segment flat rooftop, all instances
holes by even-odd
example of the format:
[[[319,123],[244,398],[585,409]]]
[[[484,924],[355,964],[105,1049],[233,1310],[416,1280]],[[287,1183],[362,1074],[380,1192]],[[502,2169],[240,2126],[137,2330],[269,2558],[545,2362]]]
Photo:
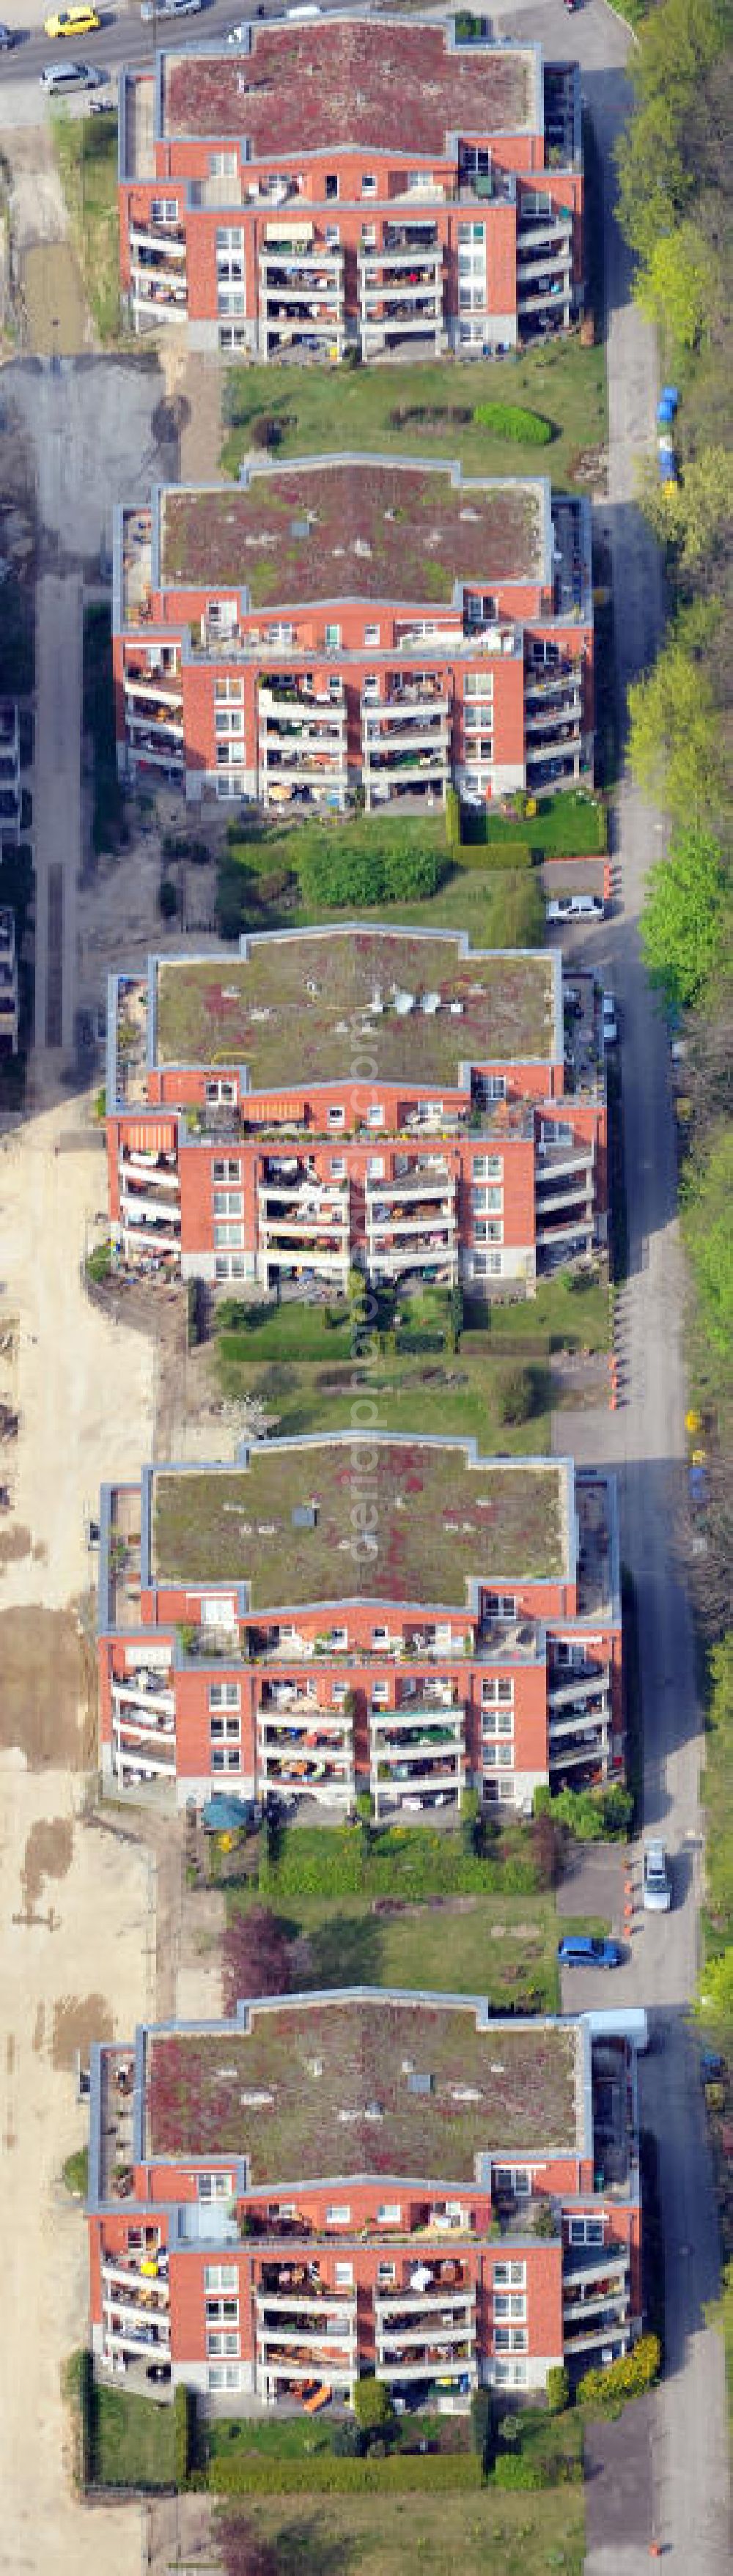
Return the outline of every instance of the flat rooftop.
[[[253,26],[252,53],[243,48],[218,54],[167,51],[164,60],[163,138],[234,137],[245,139],[254,161],[361,144],[419,159],[448,157],[447,136],[457,132],[483,137],[542,129],[531,47],[472,46],[453,50],[435,23],[393,23],[343,17],[318,23]],[[405,98],[409,98],[409,124],[405,120]]]
[[[426,604],[453,602],[456,583],[537,582],[545,576],[543,484],[535,480],[465,481],[452,466],[394,465],[379,458],[358,457],[293,466],[256,468],[239,488],[165,489],[160,498],[160,570],[163,587],[247,592],[252,607],[349,598],[385,599]]]
[[[394,933],[353,926],[251,941],[245,957],[158,960],[156,983],[156,1064],[247,1066],[252,1093],[281,1085],[350,1080],[357,1041],[377,1067],[372,1081],[460,1085],[461,1065],[553,1060],[563,1044],[554,1027],[554,961],[547,951],[463,953],[457,939]]]
[[[278,1441],[253,1448],[244,1467],[203,1469],[155,1468],[152,1480],[152,1579],[160,1585],[247,1583],[252,1612],[359,1597],[467,1608],[470,1582],[531,1578],[553,1580],[569,1573],[567,1460],[472,1461],[465,1443],[404,1440],[362,1433],[321,1440]]]
[[[420,1996],[397,1998],[367,1991],[361,1996],[338,1994],[333,1999],[251,2007],[247,2031],[224,2024],[218,2032],[180,2032],[148,2037],[145,2156],[247,2156],[251,2186],[367,2172],[471,2182],[477,2156],[578,2150],[580,2085],[576,2081],[581,2034],[573,2025],[480,2023],[476,2002],[434,2004]],[[424,2090],[414,2085],[414,2076],[430,2079]]]

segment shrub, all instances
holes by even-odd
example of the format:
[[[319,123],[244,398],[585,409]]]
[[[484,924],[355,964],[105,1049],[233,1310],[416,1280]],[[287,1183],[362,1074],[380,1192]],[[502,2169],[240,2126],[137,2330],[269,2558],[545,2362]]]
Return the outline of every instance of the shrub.
[[[563,2365],[550,2366],[547,2374],[546,2389],[548,2410],[551,2415],[563,2413],[569,2404],[570,2390],[569,2373]]]
[[[367,2445],[365,2432],[359,2423],[349,2416],[344,2420],[335,2424],[332,2434],[332,2455],[337,2458],[360,2458],[364,2456]]]
[[[74,2197],[85,2198],[88,2186],[88,2147],[83,2147],[69,2154],[62,2165],[62,2178],[67,2189]]]
[[[504,2490],[538,2490],[543,2483],[541,2471],[535,2462],[520,2455],[509,2454],[500,2456],[495,2462],[493,2476],[495,2485]]]
[[[482,816],[472,809],[464,809],[463,826],[464,836],[455,863],[464,871],[494,872],[499,871],[531,870],[538,855],[529,840],[515,836],[498,839],[484,837]]]
[[[96,1284],[102,1284],[110,1275],[112,1267],[111,1244],[107,1241],[96,1246],[88,1256],[86,1267],[89,1280]]]
[[[487,2460],[491,2436],[493,2415],[491,2390],[484,2388],[475,2388],[471,2395],[470,2416],[471,2449],[485,2467]]]
[[[364,2376],[357,2379],[354,2390],[353,2407],[357,2424],[367,2436],[380,2431],[393,2420],[393,2406],[389,2391],[384,2383],[371,2376]]]
[[[251,424],[250,433],[251,445],[255,448],[270,450],[277,448],[281,443],[283,432],[283,423],[275,414],[263,414],[256,417]]]
[[[483,403],[474,408],[473,418],[476,425],[488,429],[493,435],[528,445],[543,446],[549,443],[553,436],[553,424],[527,407],[505,403]]]
[[[500,1393],[499,1406],[501,1422],[508,1425],[519,1425],[530,1419],[535,1409],[535,1383],[532,1370],[518,1365],[507,1373]]]
[[[541,1889],[554,1889],[562,1878],[564,1837],[562,1825],[549,1813],[534,1815],[530,1830],[531,1847],[537,1875],[537,1886]]]
[[[226,2013],[233,2013],[241,1997],[286,1994],[290,1988],[289,1946],[282,1922],[271,1910],[259,1904],[254,1904],[245,1910],[237,1912],[227,1926],[224,1937],[222,1966],[224,2007]]]
[[[588,2370],[578,2382],[577,2393],[578,2402],[603,2411],[613,2411],[620,2405],[644,2393],[655,2381],[660,2370],[661,2350],[659,2336],[648,2334],[641,2337],[631,2351],[606,2368],[594,2367]]]

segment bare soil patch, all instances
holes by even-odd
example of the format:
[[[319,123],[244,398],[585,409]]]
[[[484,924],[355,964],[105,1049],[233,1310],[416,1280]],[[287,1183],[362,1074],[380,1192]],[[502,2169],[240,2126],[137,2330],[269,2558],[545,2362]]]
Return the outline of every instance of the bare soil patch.
[[[24,1558],[33,1552],[33,1544],[31,1534],[27,1529],[15,1526],[0,1533],[0,1570],[4,1566]]]
[[[74,1770],[81,1768],[85,1758],[84,1725],[87,1697],[87,1679],[83,1647],[74,1610],[47,1610],[39,1605],[28,1608],[10,1608],[0,1613],[0,1670],[3,1676],[0,1697],[0,1745],[17,1747],[24,1755],[30,1769],[63,1764]]]
[[[113,2018],[103,1996],[96,1991],[82,1998],[70,1997],[61,1998],[54,2005],[53,2027],[50,2052],[52,2064],[56,2070],[73,2070],[78,2054],[84,2062],[87,2058],[92,2041],[110,2041],[114,2034]]]
[[[45,243],[36,243],[21,254],[20,265],[21,286],[27,321],[29,348],[37,355],[75,355],[84,349],[89,337],[89,326],[80,271],[71,245],[65,241],[55,241],[52,252]]]
[[[70,1818],[61,1817],[54,1819],[39,1819],[33,1824],[26,1840],[21,1879],[26,1904],[30,1906],[35,1903],[47,1878],[63,1879],[70,1869],[73,1851],[73,1825]]]

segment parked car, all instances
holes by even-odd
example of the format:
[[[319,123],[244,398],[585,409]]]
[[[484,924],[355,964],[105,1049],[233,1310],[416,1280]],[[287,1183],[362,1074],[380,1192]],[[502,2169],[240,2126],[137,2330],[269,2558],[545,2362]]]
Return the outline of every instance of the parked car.
[[[616,1939],[585,1935],[572,1934],[563,1937],[558,1946],[558,1958],[561,1965],[570,1966],[593,1966],[611,1969],[621,1964],[623,1954],[620,1943]]]
[[[140,15],[143,22],[150,22],[161,17],[185,15],[198,13],[203,5],[203,0],[142,0]]]
[[[614,996],[610,993],[604,992],[602,996],[602,1018],[603,1040],[605,1046],[612,1046],[618,1042],[619,1030],[617,1007]]]
[[[4,51],[12,48],[16,40],[15,31],[10,28],[7,24],[0,22],[0,50]]]
[[[647,1843],[644,1850],[643,1865],[643,1907],[645,1911],[669,1911],[671,1903],[671,1886],[666,1851],[663,1841],[655,1838]]]
[[[50,15],[44,23],[44,34],[50,38],[71,38],[98,31],[101,27],[101,18],[95,6],[75,5]]]
[[[605,906],[603,898],[598,894],[566,894],[550,900],[546,906],[546,918],[548,923],[565,921],[573,919],[595,920],[604,918]]]
[[[96,88],[102,84],[104,76],[100,71],[86,64],[64,61],[45,66],[40,75],[40,84],[50,95],[72,89]]]

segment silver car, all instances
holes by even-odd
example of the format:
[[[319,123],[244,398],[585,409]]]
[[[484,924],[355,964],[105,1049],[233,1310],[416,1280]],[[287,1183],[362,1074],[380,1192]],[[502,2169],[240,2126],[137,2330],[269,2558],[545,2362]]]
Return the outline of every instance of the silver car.
[[[664,1843],[659,1839],[649,1840],[645,1847],[643,1861],[643,1906],[646,1911],[669,1911],[671,1903],[671,1888],[668,1863]]]

